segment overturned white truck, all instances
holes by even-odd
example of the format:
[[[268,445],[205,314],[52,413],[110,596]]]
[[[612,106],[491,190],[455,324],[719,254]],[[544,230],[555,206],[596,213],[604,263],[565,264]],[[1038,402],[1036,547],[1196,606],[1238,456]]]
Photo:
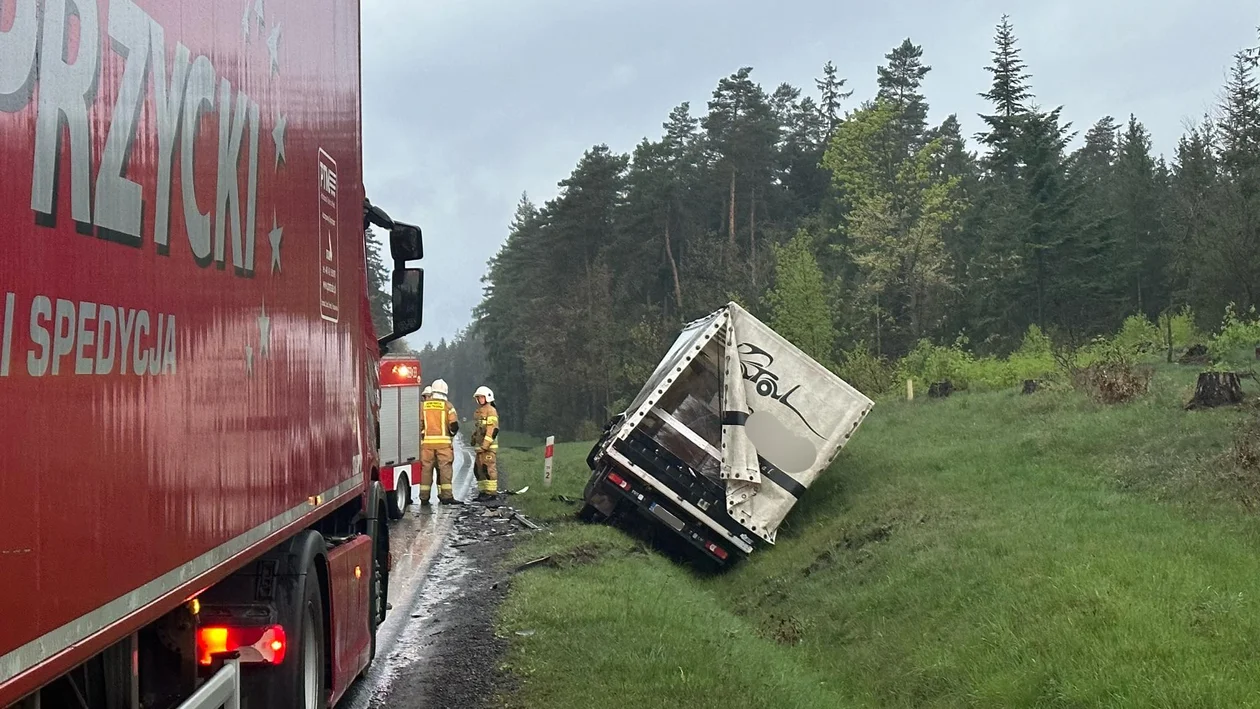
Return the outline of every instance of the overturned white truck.
[[[799,498],[835,458],[873,407],[872,400],[831,372],[733,302],[686,326],[626,411],[611,420],[587,458],[593,473],[584,492],[583,519],[601,521],[634,514],[674,533],[703,558],[725,567],[750,554],[759,544],[774,544],[778,527]]]

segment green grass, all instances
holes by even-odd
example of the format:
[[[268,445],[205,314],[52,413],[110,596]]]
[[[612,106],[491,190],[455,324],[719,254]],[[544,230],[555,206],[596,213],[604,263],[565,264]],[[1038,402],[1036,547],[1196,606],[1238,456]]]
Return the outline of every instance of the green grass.
[[[517,501],[534,518],[551,526],[515,549],[513,563],[551,553],[559,568],[528,569],[515,577],[499,623],[513,644],[507,663],[523,680],[510,706],[584,707],[599,703],[640,707],[1246,706],[1260,704],[1260,677],[1253,650],[1260,635],[1260,521],[1247,510],[1258,481],[1236,477],[1225,459],[1243,410],[1185,412],[1197,369],[1161,365],[1150,395],[1130,404],[1105,407],[1070,391],[980,393],[879,405],[831,470],[816,483],[789,517],[774,548],[760,550],[730,573],[708,578],[667,560],[615,529],[572,522],[575,507],[552,497],[578,498],[586,481],[586,444],[558,445],[553,487],[541,487],[542,450],[500,452],[516,486],[532,485]]]

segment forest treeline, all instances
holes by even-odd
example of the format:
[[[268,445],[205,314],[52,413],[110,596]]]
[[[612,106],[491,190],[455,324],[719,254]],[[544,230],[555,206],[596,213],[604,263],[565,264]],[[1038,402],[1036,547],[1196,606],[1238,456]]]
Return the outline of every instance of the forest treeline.
[[[598,144],[585,152],[554,198],[540,205],[523,195],[501,250],[489,263],[484,297],[468,330],[421,351],[425,374],[492,385],[508,429],[587,439],[634,395],[682,324],[735,299],[806,351],[860,386],[882,386],[867,374],[871,360],[895,361],[926,342],[960,346],[977,356],[1001,356],[1018,350],[1031,329],[1064,344],[1116,332],[1131,315],[1156,323],[1190,315],[1204,331],[1216,329],[1230,304],[1243,313],[1260,299],[1260,100],[1253,50],[1237,52],[1219,106],[1181,137],[1172,156],[1153,155],[1150,134],[1137,116],[1101,116],[1072,150],[1078,131],[1037,97],[1009,18],[1003,17],[996,30],[981,131],[966,137],[955,115],[931,125],[923,86],[932,69],[921,46],[907,39],[883,57],[876,96],[857,101],[831,62],[809,92],[783,82],[768,92],[746,67],[719,81],[704,111],[682,102],[669,113],[659,138],[643,140],[627,155]]]

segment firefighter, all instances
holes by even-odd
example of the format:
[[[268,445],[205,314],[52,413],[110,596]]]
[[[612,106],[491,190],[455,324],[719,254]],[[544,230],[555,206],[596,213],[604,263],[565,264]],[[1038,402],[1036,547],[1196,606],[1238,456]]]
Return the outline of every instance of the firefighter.
[[[422,392],[422,400],[427,401],[432,397],[432,386],[425,386]]]
[[[494,397],[492,390],[485,386],[481,386],[474,392],[474,399],[479,406],[474,413],[475,428],[470,441],[476,449],[474,472],[478,482],[479,493],[476,501],[486,501],[497,499],[498,491],[497,457],[499,426],[497,411],[493,405]]]
[[[448,399],[448,386],[444,380],[438,379],[431,384],[431,396],[422,403],[421,430],[422,441],[420,495],[422,506],[428,504],[433,482],[433,472],[437,468],[438,478],[439,502],[443,504],[463,504],[453,496],[453,465],[454,459],[453,436],[458,432],[459,426],[458,416],[455,408]]]

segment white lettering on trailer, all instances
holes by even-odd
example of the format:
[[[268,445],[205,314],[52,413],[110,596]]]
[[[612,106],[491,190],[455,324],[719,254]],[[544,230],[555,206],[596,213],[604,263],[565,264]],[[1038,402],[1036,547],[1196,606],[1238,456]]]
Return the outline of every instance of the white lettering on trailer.
[[[339,255],[337,251],[335,237],[338,227],[337,191],[338,193],[337,164],[328,153],[321,148],[318,152],[319,208],[320,240],[323,257],[321,261],[319,294],[322,318],[336,323],[339,319],[338,268]]]
[[[33,377],[41,377],[47,372],[50,352],[50,341],[47,330],[40,322],[52,316],[52,302],[45,296],[36,296],[32,301],[30,316],[30,335],[34,346],[39,348],[43,354],[36,357],[34,349],[29,352],[27,359],[28,374]]]
[[[115,360],[119,365],[119,373],[154,376],[175,374],[177,362],[176,315],[126,308],[86,301],[76,302],[64,299],[53,300],[41,294],[32,300],[30,328],[32,347],[27,354],[27,371],[33,377],[71,373],[78,375],[105,375],[113,373]],[[11,317],[6,315],[6,328],[11,326]],[[66,359],[73,355],[73,369]],[[6,352],[10,340],[5,336]]]
[[[7,293],[5,299],[5,306],[3,322],[3,333],[0,352],[0,377],[9,377],[11,355],[12,333],[15,299],[15,293]]]
[[[152,46],[158,55],[158,60],[153,63],[158,142],[158,175],[155,211],[154,238],[159,254],[169,254],[170,209],[172,174],[174,167],[174,150],[182,116],[186,84],[191,62],[189,49],[181,43],[177,43],[168,85],[166,73],[164,30],[157,22],[151,24],[152,34]]]
[[[38,46],[39,21],[38,10],[34,0],[17,1],[10,29],[0,33],[0,112],[18,112],[31,102],[36,74],[36,58]]]
[[[183,109],[181,178],[183,190],[183,200],[188,241],[198,264],[204,267],[211,263],[211,228],[209,211],[202,212],[197,204],[195,187],[194,156],[194,146],[200,124],[200,116],[203,111],[209,112],[214,106],[215,73],[210,59],[204,55],[198,55],[192,64],[185,91],[185,103]]]
[[[38,83],[31,206],[38,226],[55,227],[62,193],[67,191],[71,214],[79,232],[138,248],[144,244],[144,187],[127,176],[135,149],[156,150],[157,171],[153,241],[159,255],[170,255],[172,178],[178,146],[182,156],[182,201],[187,238],[196,264],[225,270],[229,220],[231,229],[233,273],[248,278],[255,272],[261,107],[242,90],[234,91],[227,79],[218,77],[209,56],[201,55],[190,61],[190,49],[178,42],[168,63],[164,29],[132,0],[110,0],[107,19],[99,17],[99,0],[47,0],[41,10],[39,0],[11,0],[15,7],[11,26],[0,34],[0,112],[17,113],[30,107]],[[218,107],[217,175],[202,178],[215,180],[215,206],[204,210],[197,204],[193,150],[206,118],[213,118]],[[101,81],[103,20],[107,21],[109,48],[125,60],[120,86],[109,115],[88,118]],[[140,121],[152,74],[156,120],[142,125]],[[243,195],[239,170],[245,137],[249,140],[246,189]],[[71,21],[77,21],[77,52],[70,47]],[[102,146],[96,175],[92,174],[94,146]],[[138,135],[141,125],[157,136]],[[60,173],[64,158],[69,177]]]
[[[100,58],[99,25],[96,0],[49,0],[45,3],[39,67],[39,97],[36,127],[31,207],[37,214],[37,223],[53,227],[56,222],[56,199],[62,148],[70,150],[71,213],[81,232],[91,227],[92,221],[90,197],[91,139],[88,110],[96,96]],[[73,13],[78,19],[79,36],[77,57],[72,65],[66,62],[69,18]],[[69,137],[69,146],[61,144],[63,125]],[[25,0],[33,5],[35,0]]]
[[[121,85],[101,158],[96,184],[95,221],[100,237],[137,247],[143,245],[141,232],[143,201],[141,185],[124,177],[132,155],[137,125],[144,102],[151,55],[151,19],[130,0],[111,0],[109,14],[109,33],[114,51],[126,59]]]
[[[219,157],[216,208],[216,230],[215,259],[219,268],[224,268],[225,252],[226,211],[230,200],[232,207],[230,214],[233,240],[233,264],[238,274],[244,275],[253,273],[256,212],[259,107],[242,92],[238,94],[234,121],[232,117],[232,99],[231,86],[227,79],[222,79],[220,87]],[[241,202],[238,172],[244,127],[247,119],[251,125],[250,174],[245,233],[246,247],[242,254]]]

